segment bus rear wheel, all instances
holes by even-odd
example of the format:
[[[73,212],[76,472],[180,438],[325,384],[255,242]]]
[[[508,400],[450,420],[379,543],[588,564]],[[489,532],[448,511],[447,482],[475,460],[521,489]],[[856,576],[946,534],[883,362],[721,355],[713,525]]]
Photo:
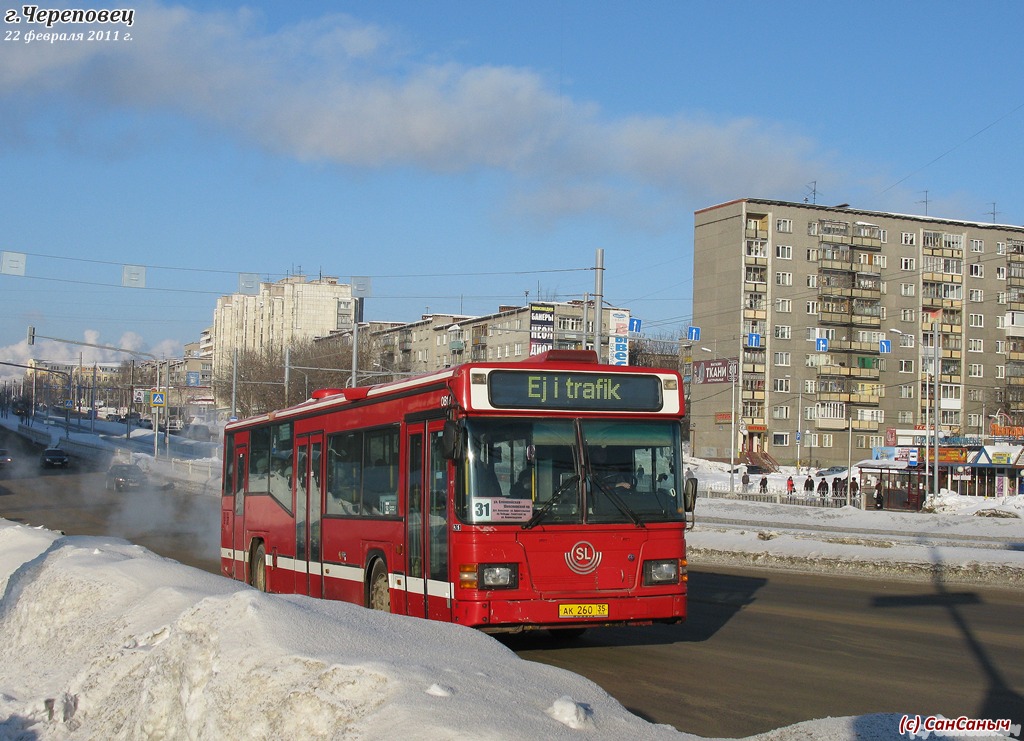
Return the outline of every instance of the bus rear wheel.
[[[250,582],[253,587],[262,592],[267,592],[266,577],[266,554],[264,545],[261,542],[254,551],[252,560],[250,564]]]
[[[391,612],[390,596],[387,571],[382,560],[377,560],[374,564],[371,574],[370,580],[369,603],[369,608],[386,612]]]

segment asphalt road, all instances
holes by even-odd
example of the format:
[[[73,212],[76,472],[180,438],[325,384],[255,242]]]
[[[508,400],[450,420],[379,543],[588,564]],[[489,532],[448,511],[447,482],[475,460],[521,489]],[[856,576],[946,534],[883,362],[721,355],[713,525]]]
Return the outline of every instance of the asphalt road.
[[[684,625],[593,630],[576,640],[561,643],[544,635],[500,638],[523,658],[564,668],[594,680],[632,712],[651,721],[707,737],[741,737],[816,718],[885,712],[1024,720],[1024,596],[1020,591],[897,582],[749,569],[702,568],[691,564],[690,619]],[[102,470],[40,471],[37,449],[9,435],[0,444],[13,449],[19,461],[0,475],[0,518],[70,533],[121,537],[189,565],[219,574],[218,545],[219,500],[172,490],[121,493],[105,491]]]

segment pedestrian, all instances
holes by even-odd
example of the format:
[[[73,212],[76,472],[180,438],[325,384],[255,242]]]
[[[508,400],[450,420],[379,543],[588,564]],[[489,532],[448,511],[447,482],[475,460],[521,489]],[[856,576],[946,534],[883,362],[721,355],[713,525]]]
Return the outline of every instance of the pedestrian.
[[[766,494],[768,489],[768,480],[766,475],[763,475],[759,486],[761,494]]]
[[[857,479],[853,477],[850,481],[849,487],[851,504],[860,507],[859,503],[855,502],[859,494],[859,485]]]
[[[748,493],[750,485],[750,478],[748,472],[745,471],[741,477],[742,489],[744,493]]]
[[[832,496],[837,499],[840,495],[840,481],[839,477],[834,477],[832,484]]]
[[[792,476],[789,476],[787,480],[787,494],[791,496],[794,494],[795,488],[793,478]]]
[[[884,509],[884,489],[883,484],[879,482],[875,490],[875,509],[880,510]]]
[[[812,478],[809,474],[805,480],[803,487],[805,494],[810,495],[814,494],[814,483]]]
[[[827,480],[823,477],[819,483],[817,487],[817,491],[823,502],[826,498],[828,494],[829,490],[829,486]]]

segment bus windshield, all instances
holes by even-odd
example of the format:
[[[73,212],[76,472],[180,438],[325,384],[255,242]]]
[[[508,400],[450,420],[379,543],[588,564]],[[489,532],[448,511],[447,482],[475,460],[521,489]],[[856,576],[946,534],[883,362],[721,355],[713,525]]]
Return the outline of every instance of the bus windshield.
[[[458,470],[455,510],[461,521],[472,524],[513,524],[531,528],[539,524],[630,523],[639,526],[660,522],[678,522],[684,518],[681,479],[679,424],[674,421],[643,421],[596,419],[471,419],[466,421],[466,450]]]

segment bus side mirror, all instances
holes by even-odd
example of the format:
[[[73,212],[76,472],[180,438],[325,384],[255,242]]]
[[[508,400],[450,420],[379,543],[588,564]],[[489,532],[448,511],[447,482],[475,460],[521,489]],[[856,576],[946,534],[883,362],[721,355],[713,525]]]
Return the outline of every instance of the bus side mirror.
[[[445,422],[441,439],[441,453],[444,458],[451,460],[460,460],[462,453],[462,428],[460,424],[452,419]]]
[[[684,485],[683,499],[685,512],[691,513],[695,510],[695,506],[697,494],[697,478],[690,478],[685,480]]]

